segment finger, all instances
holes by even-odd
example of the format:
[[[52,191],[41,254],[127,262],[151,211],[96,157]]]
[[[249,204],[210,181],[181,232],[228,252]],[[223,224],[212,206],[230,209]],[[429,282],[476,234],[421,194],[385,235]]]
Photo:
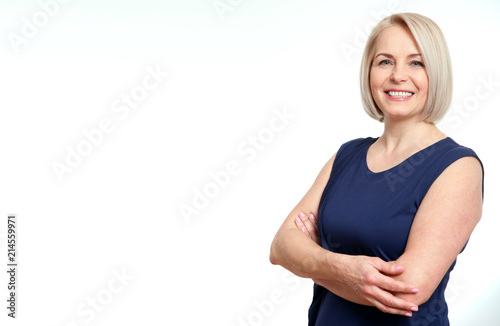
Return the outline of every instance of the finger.
[[[313,236],[317,235],[318,231],[316,226],[311,220],[310,222],[310,217],[306,217],[305,215],[303,216],[301,216],[301,220],[307,231],[311,236]]]
[[[399,298],[386,291],[384,291],[378,288],[375,288],[373,293],[374,303],[376,307],[385,312],[394,314],[405,315],[411,318],[412,312],[418,311],[418,306],[401,298]]]
[[[370,290],[367,291],[365,290],[366,299],[372,303],[376,307],[380,310],[387,313],[406,316],[410,317],[414,311],[418,311],[418,307],[414,304],[403,299],[399,298],[388,292],[376,287],[370,287]]]
[[[310,236],[310,235],[305,226],[302,220],[303,217],[304,219],[306,215],[302,212],[300,212],[298,217],[295,219],[295,223],[296,227],[307,235]]]
[[[309,232],[310,233],[313,240],[317,243],[319,243],[319,233],[317,225],[317,219],[314,214],[311,213],[308,218],[308,219],[305,224],[306,228]]]
[[[304,212],[300,212],[295,220],[295,223],[296,227],[310,237],[312,240],[318,244],[320,244],[319,238],[319,234],[318,232],[314,215],[311,213],[308,218]],[[312,222],[311,219],[310,221],[311,216],[314,217]]]
[[[373,260],[373,266],[377,269],[383,274],[378,275],[375,278],[375,284],[373,284],[391,292],[412,293],[417,293],[419,292],[418,288],[413,285],[401,281],[397,281],[390,277],[384,275],[384,274],[391,275],[396,275],[400,274],[404,271],[404,267],[393,263],[389,263],[384,261],[380,259],[375,259],[377,260]]]
[[[387,275],[397,275],[401,274],[404,270],[404,266],[396,264],[395,262],[388,262],[382,260],[382,259],[378,259],[374,261],[375,267],[381,272]]]
[[[412,312],[411,310],[409,311],[393,308],[386,306],[380,302],[375,300],[373,303],[375,307],[382,311],[382,312],[391,314],[407,316],[408,317],[412,317]]]
[[[317,219],[313,213],[312,213],[308,216],[308,220],[310,224],[311,224],[313,229],[317,232],[318,229],[317,224]]]
[[[374,284],[390,292],[395,293],[397,292],[402,293],[414,294],[419,292],[418,288],[414,286],[401,281],[397,281],[388,276],[382,275],[381,274],[378,278],[378,284]]]

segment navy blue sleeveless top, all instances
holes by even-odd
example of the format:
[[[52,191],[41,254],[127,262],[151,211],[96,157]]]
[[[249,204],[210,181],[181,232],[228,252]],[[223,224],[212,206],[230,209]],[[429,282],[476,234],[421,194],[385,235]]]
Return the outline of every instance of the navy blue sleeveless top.
[[[458,144],[449,137],[437,142],[414,154],[396,166],[378,173],[370,171],[366,162],[368,148],[377,138],[356,139],[342,145],[336,155],[329,180],[322,194],[318,212],[319,230],[323,248],[342,254],[375,256],[387,261],[397,260],[404,252],[412,222],[421,202],[432,184],[443,171],[451,164],[462,157],[471,156],[478,158],[474,151]],[[346,326],[392,326],[413,325],[442,326],[449,325],[447,305],[443,294],[456,260],[450,268],[428,301],[420,306],[418,311],[411,317],[383,313],[376,308],[352,303],[315,284],[313,300],[309,310],[309,326],[329,326],[333,325]]]

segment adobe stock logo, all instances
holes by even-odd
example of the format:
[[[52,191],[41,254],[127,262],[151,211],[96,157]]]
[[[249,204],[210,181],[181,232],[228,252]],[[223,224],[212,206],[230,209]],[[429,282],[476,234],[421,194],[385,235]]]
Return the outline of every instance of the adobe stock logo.
[[[185,222],[190,224],[192,216],[196,216],[200,214],[203,209],[207,208],[212,200],[219,196],[222,190],[228,187],[232,179],[243,172],[243,162],[250,162],[256,159],[258,153],[266,149],[269,144],[274,140],[276,135],[284,131],[286,127],[290,124],[291,120],[295,118],[295,114],[291,112],[285,107],[280,110],[276,109],[272,110],[274,115],[268,122],[267,126],[262,128],[254,135],[248,136],[245,140],[241,141],[237,147],[237,151],[240,156],[243,156],[244,160],[237,158],[229,160],[220,170],[207,172],[210,180],[200,187],[193,188],[193,194],[189,204],[184,203],[180,203],[178,208]]]
[[[352,43],[345,42],[341,42],[339,45],[341,51],[345,58],[348,63],[351,63],[353,55],[362,55],[367,40],[369,35],[374,27],[384,18],[398,12],[402,12],[401,3],[399,0],[392,0],[387,3],[386,10],[375,11],[371,11],[370,14],[373,19],[366,22],[363,30],[358,27],[354,27],[355,35]]]
[[[59,182],[63,182],[63,178],[65,174],[73,172],[83,162],[83,158],[88,157],[94,150],[97,147],[103,143],[105,136],[111,134],[115,129],[115,124],[112,118],[107,117],[102,119],[98,122],[96,127],[89,130],[85,129],[82,132],[82,137],[74,146],[66,145],[66,152],[65,159],[62,163],[55,160],[51,163],[52,168]],[[110,109],[118,115],[117,120],[124,120],[128,118],[132,110],[137,110],[140,106],[149,96],[151,91],[156,90],[165,80],[169,73],[163,71],[158,64],[155,68],[148,66],[145,67],[146,73],[141,82],[133,87],[128,93],[123,93],[111,103]]]
[[[404,161],[399,164],[396,169],[390,169],[384,172],[384,176],[391,191],[394,192],[397,190],[397,185],[401,183],[405,183],[410,176],[416,171],[416,167],[420,165],[435,152],[436,148],[434,144],[433,144],[419,151]],[[429,141],[432,142],[432,140]]]
[[[237,7],[244,1],[242,0],[216,0],[212,3],[214,7],[214,8],[218,15],[220,19],[220,20],[224,20],[226,13],[234,11],[236,7]]]
[[[120,273],[114,269],[110,273],[114,276],[109,281],[106,287],[101,289],[93,296],[87,296],[85,301],[78,305],[76,310],[78,315],[85,318],[86,322],[89,323],[95,319],[97,314],[105,310],[105,307],[109,305],[117,295],[123,292],[131,280],[134,280],[134,276],[127,273],[128,272],[123,267]]]
[[[7,33],[7,37],[12,47],[16,53],[20,53],[20,47],[26,44],[38,35],[40,30],[44,28],[50,21],[53,18],[59,14],[61,6],[59,5],[64,5],[70,2],[69,0],[48,0],[48,1],[39,1],[40,10],[36,11],[32,16],[31,19],[25,16],[21,17],[22,26],[19,34],[12,32]]]
[[[467,119],[473,114],[477,112],[483,106],[483,102],[486,101],[494,95],[500,86],[500,82],[493,80],[492,74],[489,74],[487,78],[480,76],[478,76],[479,83],[474,87],[474,92],[465,97],[462,102],[451,106],[450,110],[443,120],[445,124],[452,123],[452,128],[457,129],[461,127],[465,119]]]
[[[69,321],[65,322],[64,326],[79,326],[93,323],[98,316],[106,311],[122,294],[131,285],[129,284],[134,282],[135,276],[129,273],[123,266],[121,270],[113,269],[111,271],[111,276],[105,286],[94,292],[90,295],[86,296],[86,298],[76,306],[76,316]]]
[[[287,270],[285,270],[281,278],[282,284],[278,287],[269,292],[269,294],[260,300],[253,300],[252,305],[253,310],[243,315],[237,316],[237,326],[260,326],[269,324],[265,322],[270,320],[275,313],[279,311],[280,309],[282,314],[284,310],[283,306],[303,285],[305,281]]]

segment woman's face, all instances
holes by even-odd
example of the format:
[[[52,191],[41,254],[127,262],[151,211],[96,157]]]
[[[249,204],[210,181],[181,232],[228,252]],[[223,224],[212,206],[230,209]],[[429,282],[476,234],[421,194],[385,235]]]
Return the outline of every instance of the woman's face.
[[[398,120],[414,117],[420,115],[426,102],[428,93],[428,78],[419,49],[409,30],[398,25],[387,28],[378,37],[375,44],[375,55],[371,69],[370,78],[370,88],[375,102],[384,114],[384,119],[390,118]]]

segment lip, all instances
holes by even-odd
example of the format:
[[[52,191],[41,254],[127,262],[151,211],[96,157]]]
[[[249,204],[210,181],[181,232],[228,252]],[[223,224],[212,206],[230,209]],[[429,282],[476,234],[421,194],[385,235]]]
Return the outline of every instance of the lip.
[[[415,94],[416,93],[409,90],[397,89],[387,89],[389,90],[385,90],[384,92],[387,98],[394,101],[407,101],[411,99]],[[389,91],[398,92],[408,92],[414,94],[408,97],[394,97],[389,95],[388,93]]]
[[[415,93],[415,92],[408,90],[403,89],[399,89],[391,88],[392,89],[388,89],[383,92],[387,92],[392,91],[399,92],[406,92]]]

